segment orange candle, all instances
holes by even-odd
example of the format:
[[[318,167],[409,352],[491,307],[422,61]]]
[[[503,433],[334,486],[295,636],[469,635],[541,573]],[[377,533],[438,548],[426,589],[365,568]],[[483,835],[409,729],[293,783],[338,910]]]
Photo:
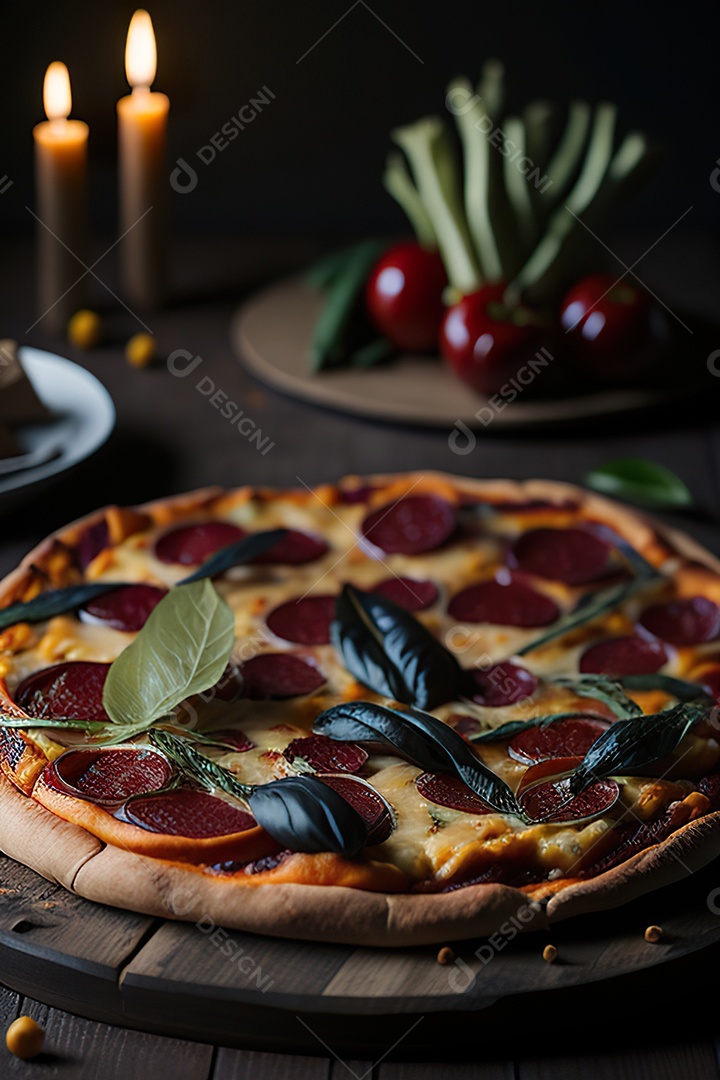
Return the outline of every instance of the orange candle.
[[[48,332],[56,332],[65,327],[69,318],[82,304],[85,283],[86,243],[86,189],[88,125],[81,121],[68,119],[72,103],[70,82],[67,67],[62,62],[54,62],[47,68],[43,90],[44,109],[48,119],[36,125],[34,129],[36,190],[37,194],[37,249],[38,321]]]
[[[168,181],[166,171],[166,134],[169,100],[165,94],[152,92],[150,88],[155,77],[157,61],[155,38],[151,19],[147,11],[139,10],[133,15],[128,32],[125,55],[126,76],[133,92],[117,102],[119,143],[120,181],[120,252],[122,289],[128,301],[144,309],[157,307],[165,296],[166,226],[165,200]]]

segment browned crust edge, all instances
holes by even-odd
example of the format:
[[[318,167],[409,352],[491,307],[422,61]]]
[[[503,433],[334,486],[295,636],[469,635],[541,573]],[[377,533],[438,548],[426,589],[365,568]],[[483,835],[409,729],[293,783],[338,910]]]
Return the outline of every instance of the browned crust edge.
[[[337,886],[271,884],[233,890],[231,881],[190,868],[107,846],[83,829],[58,818],[0,777],[0,847],[10,856],[87,899],[158,916],[195,921],[206,915],[231,928],[275,936],[384,947],[432,944],[495,933],[534,902],[521,890],[498,884],[475,885],[442,894],[384,894]],[[573,916],[618,906],[694,872],[720,855],[720,810],[680,827],[672,836],[597,877],[573,883],[558,891],[526,924],[534,930]],[[500,499],[572,499],[580,504],[585,514],[608,522],[645,555],[656,553],[658,538],[683,559],[720,574],[720,561],[685,534],[669,529],[639,513],[573,485],[552,481],[484,481],[438,472],[372,475],[365,482],[380,484],[427,482],[451,483],[469,493]],[[72,543],[82,529],[103,519],[107,507],[74,522],[39,544],[0,585],[0,605],[18,595],[18,587],[51,552],[57,542]],[[221,489],[211,488],[155,501],[138,508],[158,523],[191,513],[229,494]]]

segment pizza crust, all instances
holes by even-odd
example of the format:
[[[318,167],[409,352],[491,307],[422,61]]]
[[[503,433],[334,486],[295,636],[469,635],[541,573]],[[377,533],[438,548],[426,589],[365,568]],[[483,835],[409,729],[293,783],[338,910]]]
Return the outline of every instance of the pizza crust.
[[[373,892],[349,887],[294,884],[260,884],[251,888],[233,888],[232,879],[205,873],[199,867],[177,864],[106,845],[79,826],[64,821],[16,789],[0,775],[0,847],[6,854],[86,899],[165,918],[198,921],[205,915],[228,928],[274,936],[383,947],[418,946],[492,935],[507,924],[534,931],[570,917],[617,906],[688,875],[720,856],[720,810],[687,824],[664,841],[592,879],[568,883],[543,902],[532,900],[532,893],[500,884],[470,885],[448,893],[418,894]],[[612,501],[569,484],[552,481],[485,481],[432,472],[370,476],[365,483],[397,485],[399,490],[421,485],[446,490],[449,483],[469,494],[499,500],[574,500],[586,514],[612,526],[647,558],[656,563],[675,553],[682,560],[679,575],[720,574],[720,562],[692,539]],[[0,585],[0,607],[23,597],[61,545],[73,545],[83,530],[118,510],[110,506],[78,520],[40,543]],[[211,488],[150,502],[136,509],[157,525],[167,525],[229,497],[223,489]]]

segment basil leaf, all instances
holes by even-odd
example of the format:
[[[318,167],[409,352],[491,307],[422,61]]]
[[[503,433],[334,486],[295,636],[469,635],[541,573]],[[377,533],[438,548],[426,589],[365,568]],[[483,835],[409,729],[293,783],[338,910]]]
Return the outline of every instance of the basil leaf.
[[[620,584],[583,598],[573,611],[561,617],[544,633],[527,644],[515,650],[516,655],[523,656],[579,627],[594,621],[609,611],[623,604],[631,597],[647,585],[649,579],[637,578],[630,582]]]
[[[229,771],[198,752],[185,739],[166,731],[155,729],[150,734],[150,739],[179,769],[185,776],[211,792],[221,790],[246,804],[259,824],[279,843],[293,851],[315,853],[326,852],[355,856],[368,839],[368,826],[358,812],[332,788],[313,776],[288,777],[262,785],[247,785],[237,780]]]
[[[104,685],[103,704],[112,721],[118,724],[143,724],[167,715],[183,700],[212,686],[221,678],[234,644],[234,617],[229,607],[219,596],[210,582],[204,581],[174,587],[155,607],[142,629],[111,665]]]
[[[35,717],[0,714],[0,728],[28,730],[41,727],[63,729],[77,729],[89,732],[98,732],[108,729],[109,725],[104,721],[95,721],[70,718],[39,718]]]
[[[619,680],[627,689],[644,690],[661,690],[675,697],[680,701],[691,702],[706,698],[714,700],[713,696],[702,684],[659,673],[652,674],[623,676]]]
[[[611,679],[601,674],[581,674],[573,677],[559,677],[552,680],[554,685],[574,691],[578,696],[590,698],[601,702],[608,706],[618,719],[624,719],[642,714],[641,707],[626,695],[620,682]]]
[[[615,459],[588,473],[585,478],[585,483],[597,491],[648,507],[661,509],[692,506],[694,501],[692,494],[686,486],[673,472],[655,462],[639,458],[626,457]]]
[[[184,585],[207,578],[212,578],[235,566],[245,565],[250,562],[282,540],[289,530],[282,528],[253,533],[220,549],[195,571],[180,581],[179,585]]]
[[[330,631],[331,640],[348,671],[366,686],[376,692],[422,709],[431,709],[453,698],[458,693],[463,681],[463,672],[454,656],[413,616],[397,605],[379,595],[362,593],[347,584],[336,600],[335,614]]]
[[[508,785],[480,760],[466,741],[451,728],[433,716],[418,709],[395,710],[369,702],[357,701],[336,705],[322,713],[315,721],[313,731],[339,741],[358,742],[379,751],[392,751],[426,771],[455,774],[474,792],[496,810],[506,813],[520,813],[515,797]]]
[[[499,726],[477,734],[469,736],[470,742],[474,744],[496,741],[512,737],[521,732],[537,726],[544,727],[560,720],[588,717],[595,719],[595,713],[572,711],[535,717],[525,721],[509,721]]]
[[[638,770],[658,761],[673,751],[688,731],[707,715],[708,706],[682,703],[669,710],[647,716],[643,715],[615,722],[598,738],[570,778],[570,787],[573,793],[577,793],[597,779],[617,775],[634,775]]]
[[[124,582],[105,582],[101,583],[80,584],[47,591],[28,601],[15,603],[0,611],[0,631],[19,622],[37,623],[68,612],[74,611],[99,596],[124,586]]]
[[[274,839],[291,850],[313,853],[328,852],[353,856],[363,848],[368,838],[368,827],[362,817],[339,793],[316,777],[305,774],[298,776],[287,777],[256,787],[249,796],[248,803],[255,819]]]

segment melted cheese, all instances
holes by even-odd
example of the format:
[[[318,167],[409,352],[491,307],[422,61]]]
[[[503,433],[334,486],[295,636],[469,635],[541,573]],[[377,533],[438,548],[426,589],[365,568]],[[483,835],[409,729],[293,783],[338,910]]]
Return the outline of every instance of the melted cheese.
[[[264,621],[271,608],[298,596],[336,594],[346,580],[365,590],[393,575],[434,581],[441,592],[436,606],[415,616],[455,654],[463,667],[484,667],[513,655],[542,631],[486,625],[457,625],[447,613],[447,599],[467,586],[492,576],[503,561],[505,547],[521,530],[517,520],[505,514],[483,525],[483,531],[421,556],[383,555],[369,548],[359,533],[366,506],[325,500],[314,494],[305,499],[281,496],[268,501],[251,498],[228,502],[223,517],[250,531],[282,526],[321,535],[330,546],[326,555],[306,565],[242,567],[231,570],[215,585],[235,614],[235,662],[242,663],[261,651],[287,650],[310,657],[326,677],[326,686],[312,697],[276,702],[220,702],[209,694],[186,703],[183,721],[203,732],[237,726],[255,743],[254,748],[243,753],[206,748],[206,753],[247,783],[262,784],[294,771],[282,754],[289,742],[310,732],[316,716],[334,703],[358,697],[394,704],[358,685],[329,646],[306,648],[273,637]],[[418,769],[389,755],[371,756],[362,772],[394,808],[398,825],[388,840],[372,850],[373,859],[390,862],[418,880],[433,878],[444,883],[467,879],[497,861],[511,859],[554,877],[572,874],[584,859],[600,852],[609,829],[621,819],[650,821],[693,787],[674,776],[704,774],[719,765],[720,747],[715,740],[691,735],[685,738],[665,779],[622,778],[620,802],[603,817],[569,826],[528,825],[516,817],[494,813],[474,815],[429,803],[416,788]],[[0,640],[0,653],[11,691],[30,672],[63,660],[113,661],[133,636],[66,615],[14,635],[6,631]],[[162,528],[132,535],[111,550],[102,552],[88,568],[87,577],[95,581],[143,582],[170,587],[187,574],[187,568],[160,563],[152,551]],[[536,651],[522,662],[540,678],[577,671],[579,656],[589,643],[608,633],[628,633],[648,595],[629,601],[625,608]],[[488,726],[583,706],[572,693],[542,682],[532,700],[500,708],[487,708],[464,701],[450,702],[435,712],[444,721],[455,711],[473,715]],[[505,744],[483,744],[481,758],[515,790],[527,766],[508,756]],[[582,591],[538,579],[534,587],[552,597],[564,612],[573,607]],[[682,674],[712,651],[706,649],[671,651],[666,672]],[[63,748],[43,733],[33,737],[51,759]]]

